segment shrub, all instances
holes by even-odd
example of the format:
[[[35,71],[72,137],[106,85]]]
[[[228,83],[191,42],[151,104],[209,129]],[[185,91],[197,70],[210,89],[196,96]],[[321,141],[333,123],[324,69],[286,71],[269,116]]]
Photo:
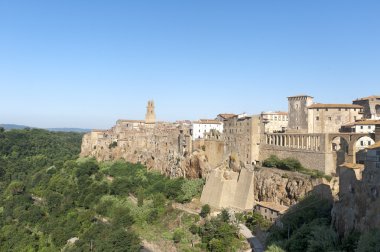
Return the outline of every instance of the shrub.
[[[182,240],[183,232],[181,230],[177,229],[174,231],[173,238],[174,243],[178,243]]]
[[[209,205],[207,204],[206,204],[202,206],[200,214],[201,217],[204,218],[210,213],[211,209]]]
[[[281,162],[281,161],[277,156],[273,155],[270,156],[270,157],[265,160],[264,159],[263,166],[268,167],[278,167]]]

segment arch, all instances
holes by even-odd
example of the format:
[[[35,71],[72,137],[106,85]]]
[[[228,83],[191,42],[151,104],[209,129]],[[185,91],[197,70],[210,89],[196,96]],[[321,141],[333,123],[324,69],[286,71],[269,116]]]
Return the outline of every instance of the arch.
[[[380,117],[380,105],[379,104],[375,106],[376,116],[379,117]]]
[[[339,151],[344,151],[347,155],[349,151],[349,144],[347,140],[343,137],[339,136],[334,136],[331,140],[331,150],[336,152]]]
[[[353,149],[355,157],[356,163],[359,163],[364,164],[365,158],[365,149],[369,146],[374,144],[376,142],[369,136],[360,136],[355,142],[353,146]]]

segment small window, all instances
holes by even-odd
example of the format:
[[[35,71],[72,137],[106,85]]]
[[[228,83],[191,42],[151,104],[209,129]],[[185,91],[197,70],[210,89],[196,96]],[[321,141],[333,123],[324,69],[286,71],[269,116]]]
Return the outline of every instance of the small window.
[[[360,141],[360,145],[363,146],[364,146],[364,141]]]
[[[316,110],[319,111],[319,109]]]
[[[371,145],[371,141],[368,141],[368,145]]]
[[[339,108],[338,111],[341,111],[341,108]]]
[[[360,126],[361,129],[363,129],[363,126]]]
[[[368,126],[368,129],[371,129],[371,126]]]
[[[326,108],[325,111],[328,111],[328,108]]]
[[[316,121],[319,121],[319,116],[317,116],[316,119]]]
[[[333,117],[328,117],[328,121],[329,119],[331,122],[332,118]]]
[[[347,107],[345,110],[346,111],[348,111]]]

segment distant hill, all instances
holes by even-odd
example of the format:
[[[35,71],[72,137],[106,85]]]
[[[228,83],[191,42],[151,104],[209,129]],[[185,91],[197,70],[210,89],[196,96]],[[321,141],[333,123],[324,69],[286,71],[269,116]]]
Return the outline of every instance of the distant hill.
[[[33,128],[28,126],[23,125],[9,124],[0,124],[0,127],[4,128],[6,130],[18,129]]]
[[[47,128],[45,129],[50,131],[57,132],[73,132],[84,133],[92,131],[90,130],[92,129],[76,128]],[[0,127],[4,128],[6,130],[18,129],[33,128],[37,128],[23,125],[11,124],[0,124]]]
[[[91,131],[91,129],[75,128],[47,128],[47,130],[56,132],[60,131],[58,132],[71,132],[86,133]]]

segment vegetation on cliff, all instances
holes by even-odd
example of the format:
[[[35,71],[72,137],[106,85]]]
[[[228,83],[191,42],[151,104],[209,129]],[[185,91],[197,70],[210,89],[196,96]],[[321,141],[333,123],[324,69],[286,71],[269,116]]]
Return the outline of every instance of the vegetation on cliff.
[[[267,241],[268,251],[310,252],[325,251],[344,251],[353,252],[376,251],[379,247],[379,231],[371,231],[362,235],[354,231],[350,236],[343,238],[339,238],[338,235],[331,225],[331,215],[332,203],[319,197],[311,195],[306,198],[298,204],[291,208],[281,219],[281,224],[273,225],[270,229]]]
[[[142,165],[123,162],[98,163],[92,159],[78,159],[82,135],[77,133],[50,132],[36,129],[24,130],[0,131],[0,184],[1,188],[0,201],[0,251],[83,251],[139,251],[143,239],[156,242],[166,250],[164,246],[175,246],[182,251],[201,251],[209,247],[201,247],[203,236],[191,233],[189,229],[195,223],[203,224],[200,216],[173,209],[171,202],[189,202],[194,197],[199,197],[204,181],[200,179],[193,180],[179,179],[170,179],[156,172],[150,172]],[[211,240],[218,234],[209,234]],[[230,249],[227,244],[223,249]],[[191,247],[197,243],[199,247]]]
[[[329,182],[332,178],[332,177],[328,175],[326,175],[322,172],[317,170],[311,170],[304,167],[302,165],[297,159],[293,158],[289,158],[281,159],[279,158],[275,155],[271,155],[270,157],[263,161],[263,166],[266,167],[273,167],[278,168],[284,170],[303,173],[304,174],[309,175],[313,178],[326,178]]]

